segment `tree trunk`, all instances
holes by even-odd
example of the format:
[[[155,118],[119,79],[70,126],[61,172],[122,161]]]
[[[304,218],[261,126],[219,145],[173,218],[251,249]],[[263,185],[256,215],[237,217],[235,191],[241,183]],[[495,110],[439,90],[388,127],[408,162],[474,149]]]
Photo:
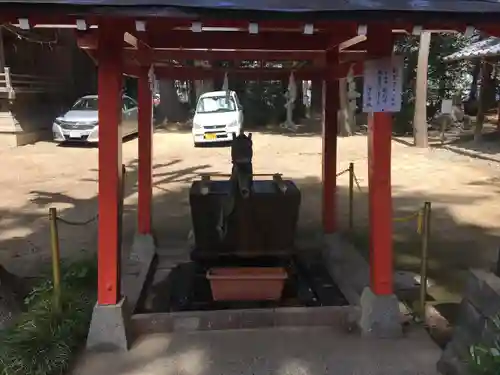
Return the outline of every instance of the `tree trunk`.
[[[483,124],[484,124],[486,105],[485,101],[491,79],[491,73],[492,65],[482,61],[481,64],[481,83],[478,101],[477,106],[477,113],[475,126],[474,131],[474,140],[478,142],[482,139]]]
[[[199,80],[195,81],[195,89],[197,98],[198,98],[203,94],[207,92],[214,91],[214,87],[213,80]]]
[[[303,84],[301,80],[296,80],[297,95],[296,99],[294,103],[293,112],[293,122],[297,124],[299,124],[301,121],[305,116],[304,94],[303,91]]]
[[[191,80],[190,82],[189,80],[189,104],[191,108],[195,108],[197,103],[197,98],[196,94],[195,81]]]
[[[497,106],[497,125],[496,127],[498,132],[500,132],[500,101],[498,101]]]
[[[319,114],[321,114],[322,110],[322,88],[323,84],[322,80],[313,80],[311,86],[311,113],[313,116]]]
[[[0,74],[3,74],[6,65],[5,62],[5,54],[3,38],[3,30],[4,29],[0,28]]]
[[[344,136],[351,136],[353,132],[352,128],[353,122],[353,116],[351,115],[351,111],[349,107],[348,92],[348,86],[346,77],[339,79],[339,92],[340,110],[338,115],[339,123],[339,135]]]
[[[472,80],[469,93],[469,97],[468,99],[469,101],[473,101],[477,99],[478,83],[481,70],[481,62],[479,59],[474,65],[471,75],[472,75]]]
[[[202,94],[207,92],[214,91],[214,84],[213,80],[208,79],[206,80],[199,80],[195,81],[196,98],[198,99]],[[194,66],[198,67],[202,67],[209,68],[211,67],[209,62],[205,61],[197,60],[195,61],[194,62]]]
[[[180,102],[178,97],[176,88],[173,80],[161,80],[159,84],[159,88],[161,100],[159,105],[158,112],[158,117],[160,122],[168,121],[169,122],[184,122],[187,118],[186,108],[182,106]]]
[[[418,58],[416,86],[416,97],[413,123],[414,133],[414,143],[415,147],[428,148],[428,135],[427,112],[427,91],[428,69],[428,62],[431,37],[431,32],[427,31],[421,32]]]

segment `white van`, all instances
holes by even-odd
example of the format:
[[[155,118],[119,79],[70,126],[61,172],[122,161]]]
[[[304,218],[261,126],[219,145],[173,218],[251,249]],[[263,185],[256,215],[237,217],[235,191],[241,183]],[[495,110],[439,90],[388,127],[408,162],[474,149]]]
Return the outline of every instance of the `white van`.
[[[233,134],[238,135],[242,129],[243,121],[243,109],[235,92],[233,91],[217,91],[213,92],[208,92],[201,95],[198,101],[193,121],[192,133],[195,146],[202,143],[206,143],[230,141],[233,139]]]

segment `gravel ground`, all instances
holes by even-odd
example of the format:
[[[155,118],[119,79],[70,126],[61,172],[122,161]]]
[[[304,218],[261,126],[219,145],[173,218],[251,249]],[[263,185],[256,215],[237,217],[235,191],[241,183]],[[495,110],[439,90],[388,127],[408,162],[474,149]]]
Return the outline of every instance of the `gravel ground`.
[[[441,295],[455,296],[460,290],[463,273],[469,267],[488,267],[495,260],[500,230],[500,163],[491,144],[484,150],[467,143],[428,150],[407,147],[405,138],[393,142],[393,176],[394,216],[403,216],[416,210],[428,199],[433,205],[430,275],[441,289]],[[62,217],[79,222],[95,216],[97,208],[97,149],[89,147],[61,147],[51,143],[39,143],[35,145],[1,151],[0,155],[5,166],[0,187],[0,261],[12,271],[24,275],[34,275],[49,258],[48,207],[57,207]],[[160,131],[154,135],[154,223],[160,243],[186,239],[190,228],[188,189],[191,182],[203,172],[230,173],[230,150],[225,147],[194,148],[190,133]],[[321,137],[314,132],[303,135],[265,133],[254,133],[254,169],[256,173],[281,173],[297,182],[303,193],[299,233],[304,236],[316,233],[320,225]],[[355,222],[359,233],[367,226],[367,141],[365,135],[339,139],[339,171],[348,167],[349,162],[353,161],[363,191],[356,193]],[[123,158],[128,170],[124,232],[125,243],[129,243],[134,233],[136,200],[137,140],[132,138],[123,144]],[[62,254],[70,259],[96,250],[96,222],[83,226],[60,226]],[[400,269],[418,270],[419,258],[415,223],[395,223],[396,263]],[[347,225],[347,174],[339,177],[340,224]],[[463,153],[477,153],[473,159]]]

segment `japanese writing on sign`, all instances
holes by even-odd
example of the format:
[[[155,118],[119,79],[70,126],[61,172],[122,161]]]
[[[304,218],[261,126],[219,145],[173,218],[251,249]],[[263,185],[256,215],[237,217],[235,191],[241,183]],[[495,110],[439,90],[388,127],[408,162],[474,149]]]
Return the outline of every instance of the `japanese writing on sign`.
[[[401,111],[402,93],[403,58],[400,56],[393,57],[366,61],[364,65],[363,111],[364,112],[397,112]]]

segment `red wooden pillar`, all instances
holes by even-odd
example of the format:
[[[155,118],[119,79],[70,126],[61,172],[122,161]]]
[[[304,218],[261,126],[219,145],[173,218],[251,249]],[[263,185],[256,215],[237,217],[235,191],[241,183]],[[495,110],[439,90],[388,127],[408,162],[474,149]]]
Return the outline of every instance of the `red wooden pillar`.
[[[152,112],[152,98],[151,85],[149,81],[149,68],[142,67],[138,79],[138,103],[139,107],[138,124],[138,142],[139,146],[138,153],[139,157],[138,168],[138,233],[141,235],[151,235],[152,233],[152,174],[152,140],[153,135]]]
[[[336,200],[337,146],[338,120],[337,114],[339,107],[339,91],[338,80],[333,79],[330,74],[325,80],[323,84],[323,129],[322,176],[323,185],[322,198],[322,218],[324,234],[333,234],[337,229],[337,204]],[[329,68],[334,71],[337,62],[336,58],[328,58]]]
[[[391,148],[392,126],[392,113],[370,113],[368,128],[368,159],[369,205],[370,250],[371,284],[372,292],[377,295],[393,295],[393,260],[392,237],[392,208],[391,185]],[[372,30],[368,33],[368,51],[370,58],[385,57],[391,56],[393,48],[392,30]]]
[[[120,289],[120,272],[119,267],[121,244],[121,214],[122,158],[121,110],[122,106],[121,92],[122,88],[122,56],[123,32],[112,23],[103,23],[99,25],[98,66],[99,152],[99,194],[98,198],[99,208],[98,239],[98,304],[103,305],[117,304],[121,298]]]

